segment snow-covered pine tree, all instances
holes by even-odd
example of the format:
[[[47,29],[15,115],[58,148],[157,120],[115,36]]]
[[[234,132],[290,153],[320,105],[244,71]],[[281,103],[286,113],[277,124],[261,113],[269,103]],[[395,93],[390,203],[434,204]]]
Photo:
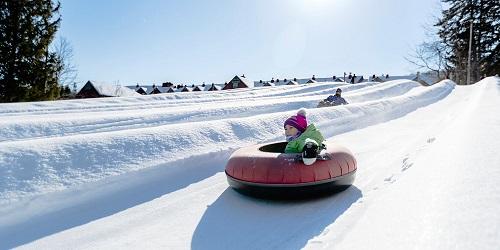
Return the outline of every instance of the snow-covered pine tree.
[[[453,68],[454,81],[462,84],[466,83],[470,28],[472,22],[471,71],[471,82],[475,82],[481,79],[482,75],[491,75],[499,73],[500,62],[499,58],[500,40],[500,1],[496,0],[442,0],[449,7],[443,10],[443,16],[438,21],[436,25],[439,29],[438,34],[448,49],[446,58]]]

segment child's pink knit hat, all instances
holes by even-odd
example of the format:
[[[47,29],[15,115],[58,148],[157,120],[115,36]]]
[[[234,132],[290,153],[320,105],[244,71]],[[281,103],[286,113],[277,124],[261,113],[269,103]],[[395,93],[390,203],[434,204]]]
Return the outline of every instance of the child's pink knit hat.
[[[302,133],[306,130],[307,126],[306,114],[306,110],[305,108],[301,108],[297,113],[296,115],[292,116],[289,118],[284,122],[284,126],[287,125],[293,126],[294,127]]]

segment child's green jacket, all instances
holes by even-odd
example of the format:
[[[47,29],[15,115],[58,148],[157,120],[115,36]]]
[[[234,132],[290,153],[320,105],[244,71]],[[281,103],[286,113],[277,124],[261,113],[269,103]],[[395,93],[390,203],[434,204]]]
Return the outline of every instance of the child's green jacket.
[[[306,142],[305,142],[307,138],[311,139],[317,142],[320,147],[321,145],[324,140],[324,138],[320,131],[313,125],[315,124],[310,124],[306,129],[299,137],[287,143],[285,150],[285,153],[300,153],[302,152]]]

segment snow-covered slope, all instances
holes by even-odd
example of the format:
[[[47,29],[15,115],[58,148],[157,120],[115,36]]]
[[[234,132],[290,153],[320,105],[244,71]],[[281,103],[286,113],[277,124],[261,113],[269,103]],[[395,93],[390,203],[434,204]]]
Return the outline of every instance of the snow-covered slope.
[[[147,96],[0,105],[0,249],[23,245],[28,248],[100,248],[147,247],[177,249],[234,249],[257,248],[262,249],[333,248],[432,248],[477,247],[484,248],[500,242],[498,226],[491,225],[487,231],[478,225],[490,221],[480,213],[500,208],[498,195],[484,201],[470,185],[484,184],[483,191],[499,193],[495,185],[483,178],[500,178],[500,173],[491,167],[500,165],[500,158],[493,153],[500,139],[499,102],[500,79],[488,78],[472,86],[456,86],[452,81],[443,81],[428,88],[407,80],[349,85],[330,83],[198,93],[182,93]],[[282,122],[300,107],[308,107],[308,121],[317,125],[328,140],[334,140],[350,148],[357,158],[359,170],[354,186],[343,192],[323,199],[300,202],[271,202],[244,197],[229,189],[223,172],[225,163],[233,150],[246,145],[283,139]],[[338,87],[342,88],[345,97],[351,104],[339,107],[315,108],[317,102],[335,91]],[[488,171],[475,171],[475,176],[467,173],[477,165],[469,162],[480,162]],[[489,209],[483,209],[466,201],[475,199]],[[435,224],[448,226],[452,233],[439,231]],[[458,213],[448,219],[442,219],[447,212]],[[450,225],[461,217],[461,227]],[[390,235],[398,235],[392,246]],[[475,239],[459,238],[466,233]],[[474,233],[464,230],[463,225],[469,226]],[[407,240],[412,234],[420,237]],[[462,152],[473,152],[470,157]]]

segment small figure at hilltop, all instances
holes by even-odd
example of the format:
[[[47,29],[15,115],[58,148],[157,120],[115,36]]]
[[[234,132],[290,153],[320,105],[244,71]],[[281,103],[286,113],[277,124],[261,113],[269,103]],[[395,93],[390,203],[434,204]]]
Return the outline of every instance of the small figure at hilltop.
[[[331,95],[327,98],[319,103],[318,106],[319,107],[325,107],[332,106],[345,105],[350,104],[341,96],[342,90],[339,88],[337,88],[335,95]]]

